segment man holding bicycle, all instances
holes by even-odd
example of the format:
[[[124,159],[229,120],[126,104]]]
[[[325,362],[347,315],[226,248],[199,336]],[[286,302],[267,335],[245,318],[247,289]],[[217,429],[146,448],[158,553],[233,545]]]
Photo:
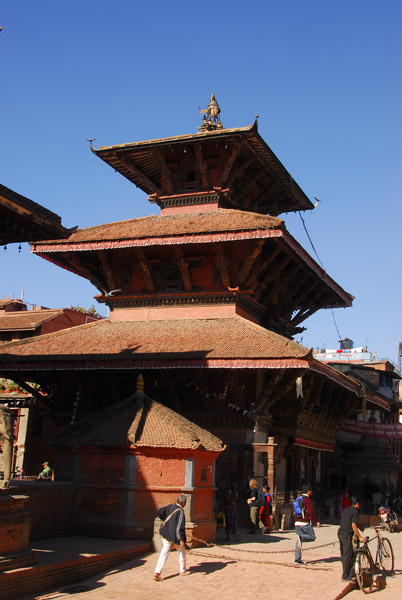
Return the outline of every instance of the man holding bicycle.
[[[358,520],[360,505],[360,498],[351,496],[351,506],[345,509],[342,515],[338,532],[338,536],[340,543],[341,558],[343,569],[342,579],[346,581],[352,581],[354,578],[354,557],[352,539],[354,534],[357,536],[360,542],[364,543],[365,539],[361,534],[358,528]]]

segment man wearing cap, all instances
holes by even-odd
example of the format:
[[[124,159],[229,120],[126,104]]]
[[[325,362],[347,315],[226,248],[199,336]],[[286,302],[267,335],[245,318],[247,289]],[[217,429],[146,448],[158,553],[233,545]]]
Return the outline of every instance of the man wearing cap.
[[[40,474],[39,472],[38,479],[50,478],[52,471],[50,467],[48,462],[41,463],[44,468],[42,472]]]

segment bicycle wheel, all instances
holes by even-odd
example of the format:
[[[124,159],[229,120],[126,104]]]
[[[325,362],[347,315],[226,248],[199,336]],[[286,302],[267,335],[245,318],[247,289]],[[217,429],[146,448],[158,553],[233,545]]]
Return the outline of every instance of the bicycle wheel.
[[[363,593],[369,593],[373,590],[374,586],[374,570],[366,551],[362,551],[357,554],[355,565],[355,572],[358,584]]]
[[[392,546],[390,542],[387,538],[382,538],[379,545],[378,552],[378,559],[380,564],[382,568],[387,574],[392,574],[394,567],[394,558]]]

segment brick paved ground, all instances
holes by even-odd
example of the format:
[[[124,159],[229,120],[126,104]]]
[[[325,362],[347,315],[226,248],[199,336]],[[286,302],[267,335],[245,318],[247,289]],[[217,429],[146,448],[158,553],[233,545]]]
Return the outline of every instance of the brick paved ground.
[[[219,530],[217,542],[224,547],[199,549],[187,553],[187,563],[190,573],[187,577],[178,577],[178,562],[176,554],[172,553],[167,562],[162,582],[154,582],[152,578],[158,554],[152,553],[126,563],[108,572],[73,585],[50,593],[27,597],[21,600],[118,600],[122,599],[143,600],[230,600],[258,595],[262,599],[270,597],[279,600],[335,600],[346,587],[341,580],[341,564],[339,558],[339,548],[337,543],[321,548],[317,546],[336,541],[337,526],[324,526],[316,530],[317,541],[310,545],[313,549],[307,552],[308,544],[304,545],[303,558],[309,564],[305,567],[293,567],[294,552],[278,553],[284,550],[294,550],[295,531],[276,532],[268,536],[258,534],[254,536],[242,533],[240,542],[230,546],[241,551],[231,550],[223,540],[224,532]],[[387,534],[393,545],[395,556],[395,576],[387,578],[387,588],[375,593],[384,600],[400,600],[402,596],[402,533]],[[347,593],[348,600],[362,599],[362,592],[357,589]],[[99,540],[99,544],[105,544],[104,540]]]

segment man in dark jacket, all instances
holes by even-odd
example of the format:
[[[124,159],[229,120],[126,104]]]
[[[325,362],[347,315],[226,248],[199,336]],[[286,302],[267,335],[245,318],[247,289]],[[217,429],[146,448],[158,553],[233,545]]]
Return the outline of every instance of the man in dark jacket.
[[[295,556],[295,565],[302,565],[306,563],[301,560],[302,542],[315,541],[316,538],[312,523],[316,523],[317,528],[321,526],[314,512],[313,503],[311,497],[312,493],[312,489],[310,485],[305,485],[303,488],[303,492],[302,496],[303,500],[303,510],[302,515],[297,515],[295,522],[296,537]]]
[[[354,534],[357,536],[360,542],[365,542],[364,538],[360,533],[357,525],[360,506],[360,499],[352,496],[351,499],[351,505],[343,511],[338,532],[338,536],[340,543],[341,558],[343,569],[342,579],[348,581],[353,580],[354,556],[352,540]]]
[[[178,496],[176,504],[170,504],[158,510],[158,517],[165,522],[160,529],[162,540],[162,549],[155,569],[154,580],[158,582],[162,580],[161,574],[167,559],[170,551],[174,545],[177,549],[179,561],[180,575],[187,575],[186,564],[186,555],[185,544],[186,540],[185,527],[185,520],[184,507],[187,501],[187,497],[182,494]]]

